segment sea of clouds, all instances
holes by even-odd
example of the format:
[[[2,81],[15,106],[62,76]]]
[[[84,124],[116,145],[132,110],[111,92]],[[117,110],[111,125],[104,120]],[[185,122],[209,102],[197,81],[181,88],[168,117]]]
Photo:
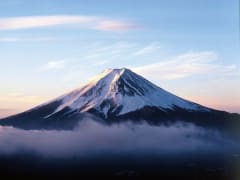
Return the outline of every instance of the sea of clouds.
[[[146,123],[132,124],[131,122],[111,125],[105,125],[90,119],[87,119],[80,122],[78,126],[73,131],[59,130],[25,130],[9,127],[0,126],[0,155],[11,155],[29,152],[47,157],[73,157],[71,156],[85,157],[94,155],[113,154],[111,155],[122,154],[141,154],[162,155],[172,153],[178,154],[185,153],[209,153],[217,151],[226,151],[232,149],[239,149],[238,144],[233,140],[222,135],[220,132],[208,129],[204,129],[190,124],[177,124],[170,126],[153,126]]]

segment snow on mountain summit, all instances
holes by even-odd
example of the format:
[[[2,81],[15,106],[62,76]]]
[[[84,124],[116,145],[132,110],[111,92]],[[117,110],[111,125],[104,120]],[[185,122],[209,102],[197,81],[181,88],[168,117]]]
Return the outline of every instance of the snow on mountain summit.
[[[88,83],[84,86],[60,97],[56,100],[61,101],[61,103],[53,113],[52,113],[45,117],[47,118],[67,108],[71,111],[78,112],[88,112],[92,110],[97,112],[106,118],[107,118],[111,115],[117,116],[121,115],[138,110],[145,107],[155,107],[161,110],[165,111],[166,109],[173,110],[177,107],[191,111],[209,111],[209,109],[202,106],[189,101],[185,100],[170,93],[164,90],[147,80],[128,69],[123,68],[121,69],[108,69],[104,71],[94,78]]]

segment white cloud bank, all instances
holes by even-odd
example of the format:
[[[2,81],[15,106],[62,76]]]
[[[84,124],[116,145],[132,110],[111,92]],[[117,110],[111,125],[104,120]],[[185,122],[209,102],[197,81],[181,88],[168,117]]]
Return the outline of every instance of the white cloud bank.
[[[77,156],[82,157],[105,154],[128,154],[139,155],[147,154],[151,155],[155,154],[158,155],[172,153],[192,152],[199,153],[205,152],[208,153],[232,148],[238,145],[230,139],[224,138],[217,132],[201,128],[191,125],[185,125],[177,124],[169,127],[161,126],[152,126],[145,123],[139,124],[126,123],[108,126],[98,123],[90,119],[86,119],[80,123],[79,127],[72,131],[22,130],[9,127],[0,127],[0,155],[13,154],[20,154],[26,152],[33,152],[44,156],[59,157]]]
[[[82,28],[93,29],[101,31],[127,31],[132,29],[136,27],[135,25],[126,21],[108,18],[95,16],[89,16],[75,15],[77,16],[69,15],[54,15],[50,16],[32,16],[14,17],[0,18],[0,30],[13,30],[26,29],[39,28],[55,26],[60,25],[76,25],[81,27]]]

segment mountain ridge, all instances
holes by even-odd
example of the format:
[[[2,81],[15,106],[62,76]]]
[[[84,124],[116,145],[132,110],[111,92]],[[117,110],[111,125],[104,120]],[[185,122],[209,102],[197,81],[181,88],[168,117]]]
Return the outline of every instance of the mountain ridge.
[[[90,116],[92,118],[103,119],[106,123],[111,122],[118,122],[118,120],[135,119],[146,119],[152,122],[157,123],[171,119],[190,119],[190,121],[199,121],[194,119],[202,118],[207,119],[212,122],[216,119],[221,119],[231,114],[229,113],[212,109],[179,97],[161,88],[139,75],[126,68],[122,68],[118,69],[107,69],[91,80],[82,87],[74,90],[48,102],[35,107],[34,108],[19,114],[0,120],[0,125],[27,126],[31,127],[35,124],[45,127],[57,126],[65,128],[64,126],[73,127],[78,120]]]

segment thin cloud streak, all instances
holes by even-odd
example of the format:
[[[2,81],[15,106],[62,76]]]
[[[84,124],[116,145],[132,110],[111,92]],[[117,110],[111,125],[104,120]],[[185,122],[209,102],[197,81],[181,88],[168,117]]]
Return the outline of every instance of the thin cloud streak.
[[[132,24],[125,21],[95,16],[86,16],[78,15],[74,16],[66,15],[54,15],[52,16],[30,16],[16,17],[0,18],[0,30],[11,30],[30,29],[37,28],[50,27],[60,25],[77,25],[81,27],[82,28],[93,29],[103,31],[127,31],[132,29],[136,26]]]
[[[61,61],[50,61],[44,66],[40,68],[40,71],[56,70],[64,69],[66,65],[66,62],[63,60],[59,60]]]
[[[15,114],[19,112],[19,110],[13,109],[0,109],[0,118],[2,118]]]
[[[18,38],[10,37],[2,37],[4,38],[0,38],[0,42],[15,42],[19,40]]]
[[[6,101],[4,102],[23,102],[27,104],[28,103],[38,103],[42,101],[46,101],[44,100],[49,99],[49,97],[34,95],[30,95],[22,93],[12,93],[8,94],[3,95],[5,96],[0,96],[0,101],[2,102]]]
[[[116,21],[110,20],[112,21],[106,20],[108,21],[101,21],[96,28],[97,30],[108,31],[128,31],[129,29],[133,29],[137,27],[135,25],[126,23],[122,21]]]
[[[213,52],[189,52],[191,53],[186,53],[182,55],[180,55],[169,60],[163,61],[156,63],[150,64],[143,66],[133,68],[134,71],[152,79],[156,79],[157,78],[162,80],[164,79],[168,79],[168,80],[185,78],[193,75],[202,74],[206,74],[212,72],[219,72],[220,74],[227,75],[234,75],[236,70],[238,69],[238,67],[234,65],[228,65],[218,64],[217,61],[217,54]]]
[[[144,47],[140,49],[133,53],[133,56],[138,56],[147,55],[152,53],[155,52],[161,48],[161,46],[155,44],[151,44],[151,45]]]
[[[34,42],[49,41],[53,41],[57,39],[55,37],[41,36],[43,37],[39,36],[41,37],[20,37],[22,38],[16,37],[4,37],[0,38],[0,42],[8,42],[6,43],[13,42]]]

